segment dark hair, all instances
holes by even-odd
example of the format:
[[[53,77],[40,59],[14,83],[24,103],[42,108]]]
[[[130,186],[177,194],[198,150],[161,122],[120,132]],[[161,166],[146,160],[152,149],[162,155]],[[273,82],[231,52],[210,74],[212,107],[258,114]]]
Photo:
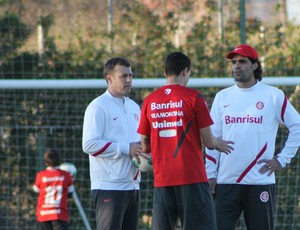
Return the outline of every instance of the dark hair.
[[[113,72],[116,65],[120,65],[124,66],[129,67],[131,66],[129,62],[129,60],[128,62],[125,58],[119,57],[116,57],[112,58],[108,60],[107,61],[104,65],[103,71],[103,75],[104,77],[108,74]]]
[[[257,79],[259,81],[263,80],[262,79],[263,73],[262,66],[260,62],[261,61],[256,60],[252,58],[248,57],[252,64],[256,63],[255,62],[258,64],[258,68],[257,66],[256,70],[254,70],[255,79]]]
[[[177,76],[186,68],[188,68],[189,71],[191,67],[191,62],[189,58],[184,54],[180,52],[173,52],[168,55],[165,62],[165,72],[166,76],[172,75],[176,75]]]
[[[58,166],[60,163],[60,159],[58,151],[52,148],[48,148],[45,152],[44,154],[45,162],[47,166],[53,166],[51,167]]]

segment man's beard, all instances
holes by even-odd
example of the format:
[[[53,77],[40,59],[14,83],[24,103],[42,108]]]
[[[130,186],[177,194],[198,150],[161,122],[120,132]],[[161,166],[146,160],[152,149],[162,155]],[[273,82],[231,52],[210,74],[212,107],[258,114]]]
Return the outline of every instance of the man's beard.
[[[249,82],[251,78],[246,78],[242,76],[245,76],[243,74],[239,74],[239,76],[236,76],[232,71],[232,77],[233,75],[234,79],[236,82],[245,83]],[[241,75],[242,77],[240,77]]]

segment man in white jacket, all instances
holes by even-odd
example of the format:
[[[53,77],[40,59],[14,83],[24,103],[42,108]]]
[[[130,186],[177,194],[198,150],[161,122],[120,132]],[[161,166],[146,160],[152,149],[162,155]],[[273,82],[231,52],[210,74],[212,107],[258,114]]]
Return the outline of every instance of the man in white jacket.
[[[109,59],[105,64],[103,72],[108,85],[107,91],[93,100],[86,109],[84,117],[82,146],[84,152],[89,154],[91,184],[91,188],[95,207],[97,230],[133,230],[137,228],[139,213],[139,208],[140,192],[139,194],[140,171],[134,167],[133,163],[131,158],[141,153],[140,136],[137,131],[140,115],[140,107],[132,100],[128,98],[131,88],[133,74],[130,64],[126,59],[119,57]]]
[[[262,69],[257,52],[254,48],[243,43],[227,54],[227,58],[232,61],[232,74],[236,82],[234,86],[221,90],[215,97],[211,110],[211,116],[215,124],[211,126],[214,136],[221,136],[225,139],[233,140],[235,144],[234,150],[227,155],[214,150],[207,150],[206,169],[212,192],[215,196],[215,202],[218,230],[234,230],[237,220],[243,210],[246,225],[248,230],[270,230],[274,228],[275,190],[275,171],[285,167],[295,155],[300,143],[300,116],[280,89],[261,83],[262,75]],[[279,123],[284,124],[290,131],[284,147],[279,153],[275,155],[275,143]]]

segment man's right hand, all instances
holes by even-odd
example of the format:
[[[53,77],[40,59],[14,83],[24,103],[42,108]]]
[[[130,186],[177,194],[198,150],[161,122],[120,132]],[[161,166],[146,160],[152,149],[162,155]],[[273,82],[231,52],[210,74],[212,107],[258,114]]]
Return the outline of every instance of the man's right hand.
[[[233,150],[235,149],[231,146],[235,143],[232,141],[223,140],[222,137],[218,137],[217,139],[216,137],[216,144],[215,149],[226,154],[232,153],[230,152]]]
[[[142,153],[142,148],[140,142],[133,142],[131,143],[130,144],[130,150],[129,154],[131,158],[136,157],[136,158],[138,161],[138,163],[140,163],[139,161],[139,157],[137,157],[138,155]]]
[[[215,195],[215,191],[217,182],[217,179],[215,178],[212,178],[208,179],[208,182],[210,186],[212,194]]]

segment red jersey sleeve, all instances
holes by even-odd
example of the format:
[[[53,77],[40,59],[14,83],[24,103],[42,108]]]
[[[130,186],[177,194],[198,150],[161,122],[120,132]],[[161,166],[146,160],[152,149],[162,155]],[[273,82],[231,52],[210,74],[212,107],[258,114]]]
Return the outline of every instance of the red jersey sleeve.
[[[148,109],[147,110],[148,104],[145,100],[144,102],[144,105],[142,106],[141,115],[140,121],[138,129],[138,133],[142,135],[150,135],[151,131],[150,123],[147,117],[147,113]]]
[[[195,102],[196,104],[194,108],[196,108],[196,111],[195,111],[197,119],[197,124],[199,128],[199,129],[207,127],[213,124],[214,123],[210,115],[208,107],[206,102],[204,98],[203,98],[200,93]]]

